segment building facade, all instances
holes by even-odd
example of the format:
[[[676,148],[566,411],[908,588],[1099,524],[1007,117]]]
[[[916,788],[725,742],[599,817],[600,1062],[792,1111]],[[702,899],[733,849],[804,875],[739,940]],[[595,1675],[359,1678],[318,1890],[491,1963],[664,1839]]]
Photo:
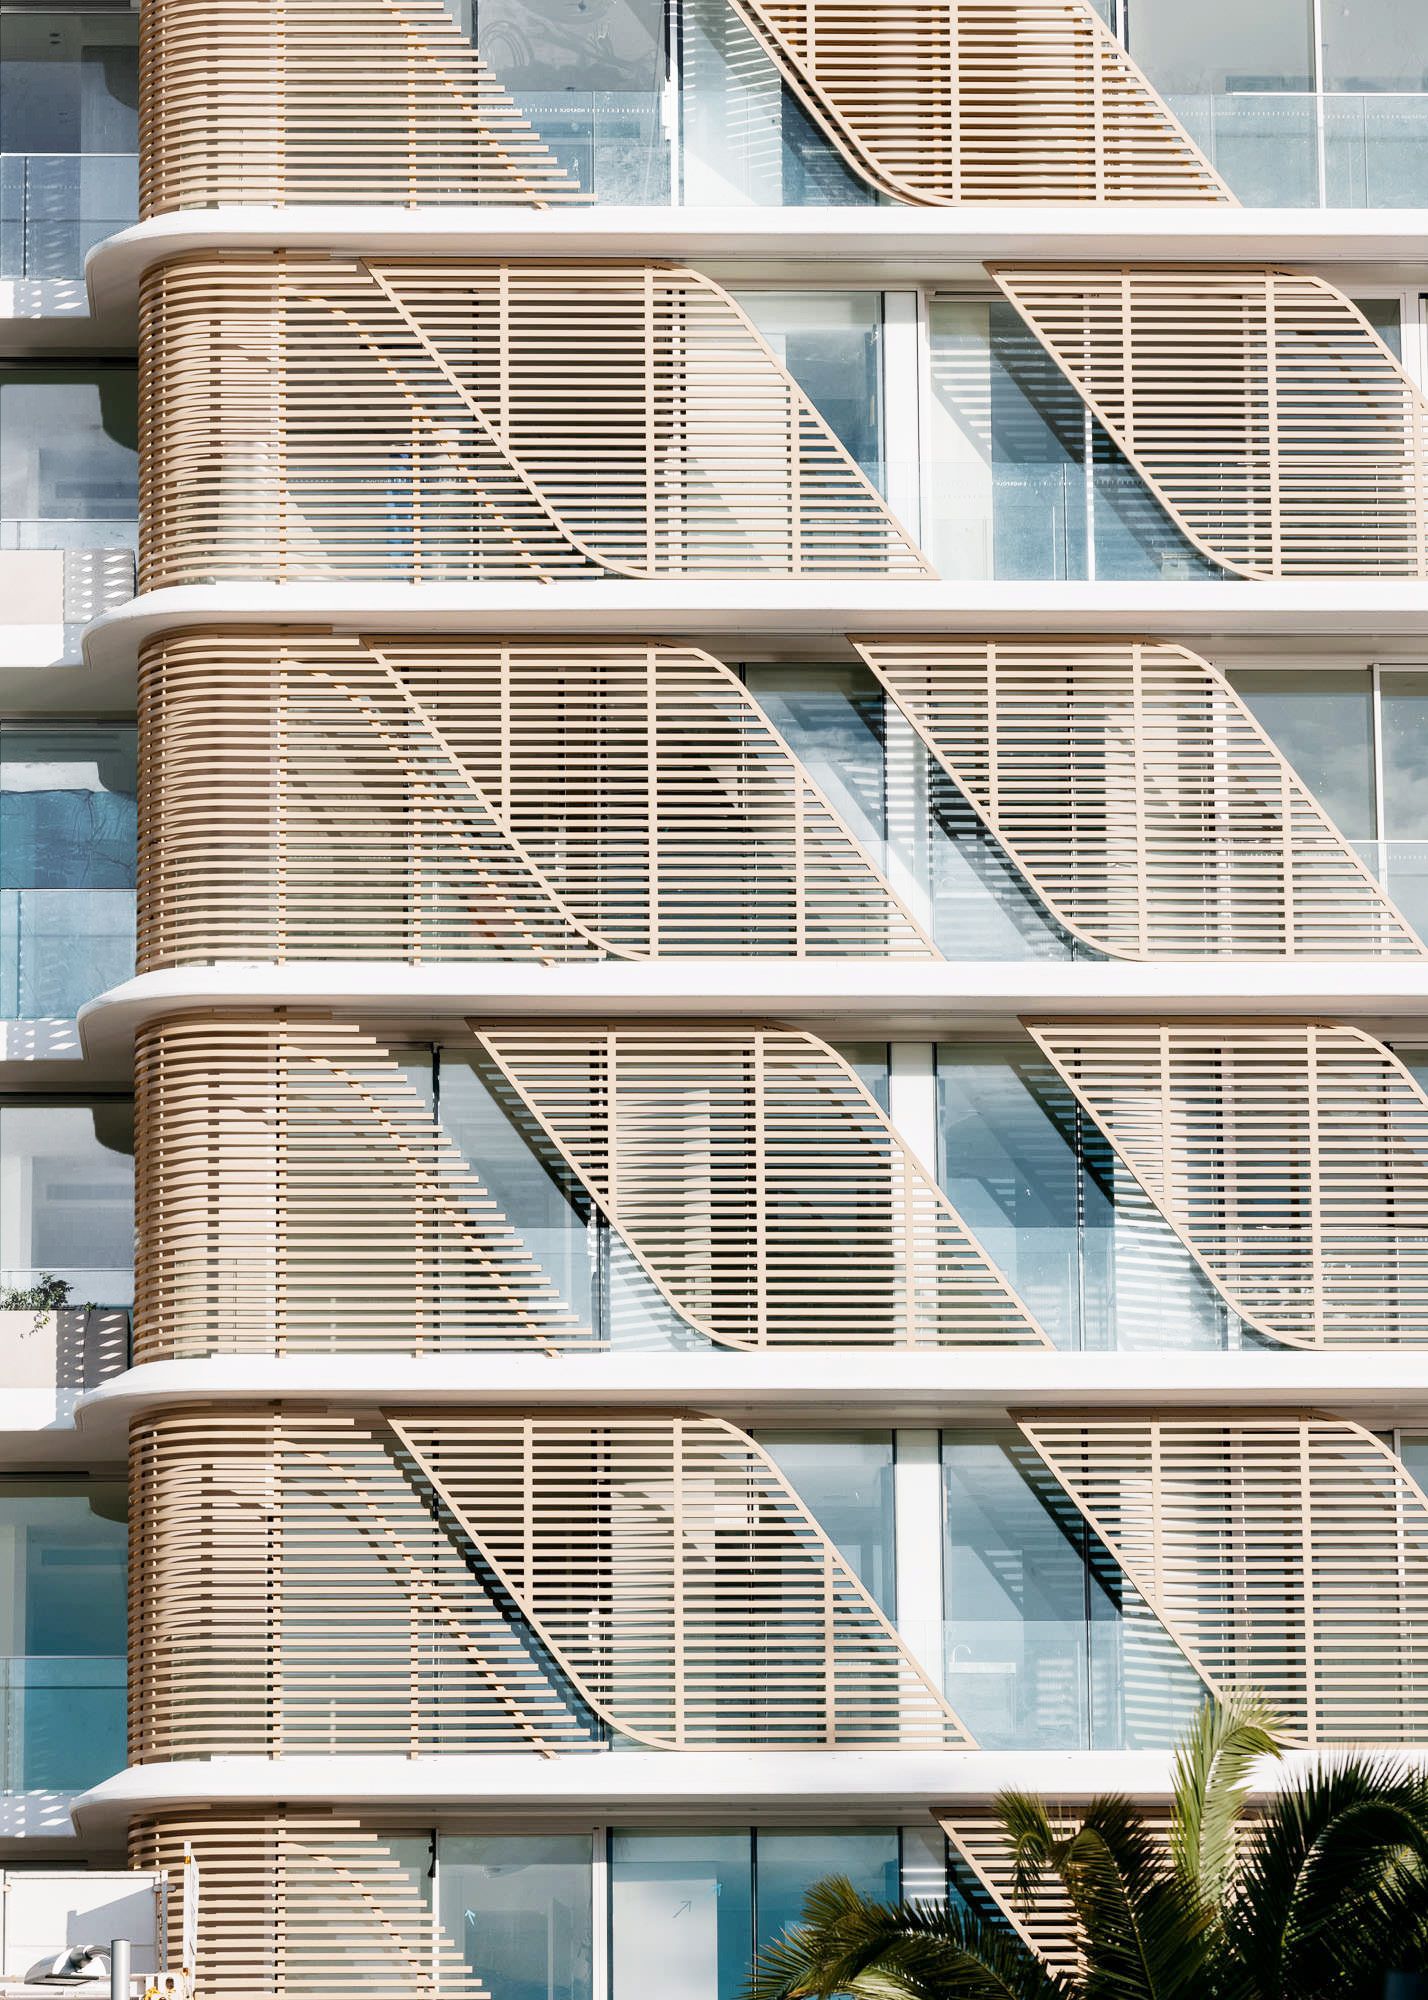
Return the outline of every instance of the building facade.
[[[731,2000],[816,1879],[971,1903],[1066,1961],[1064,1910],[1014,1908],[988,1805],[1004,1785],[1165,1801],[1175,1738],[1208,1697],[1260,1690],[1296,1752],[1428,1743],[1428,122],[1428,26],[1405,0],[860,0],[147,0],[0,8],[0,562],[11,581],[0,652],[0,1337],[6,1393],[0,1532],[10,1553],[2,1865],[118,1866],[173,1883],[197,1865],[199,1995]]]

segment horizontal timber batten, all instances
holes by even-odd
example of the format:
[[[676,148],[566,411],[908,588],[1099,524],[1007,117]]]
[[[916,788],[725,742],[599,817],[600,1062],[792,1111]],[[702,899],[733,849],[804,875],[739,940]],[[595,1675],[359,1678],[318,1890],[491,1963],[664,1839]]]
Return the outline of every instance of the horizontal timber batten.
[[[197,254],[159,266],[144,279],[140,313],[141,587],[221,581],[337,579],[419,583],[572,577],[931,575],[926,560],[741,309],[717,284],[686,269],[649,263],[341,258],[282,252],[269,255]]]
[[[140,665],[141,771],[138,970],[194,963],[339,959],[430,961],[729,955],[937,957],[935,949],[735,674],[698,648],[642,644],[352,637],[313,630],[177,634],[146,646]]]

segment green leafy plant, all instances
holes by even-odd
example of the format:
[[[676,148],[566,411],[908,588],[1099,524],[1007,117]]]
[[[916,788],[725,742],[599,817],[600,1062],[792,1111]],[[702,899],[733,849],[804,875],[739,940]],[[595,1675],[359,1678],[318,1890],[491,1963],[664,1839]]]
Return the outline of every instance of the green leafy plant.
[[[1041,1799],[1024,1793],[1002,1794],[995,1806],[1012,1866],[1013,1908],[1055,1883],[1073,1911],[1079,1970],[1053,1973],[1011,1925],[940,1904],[879,1904],[837,1877],[810,1890],[800,1922],[762,1952],[746,1994],[752,2000],[1157,2000],[1380,2000],[1391,1975],[1428,1971],[1428,1776],[1390,1758],[1327,1759],[1250,1808],[1250,1778],[1261,1760],[1281,1756],[1278,1731],[1263,1703],[1248,1698],[1204,1708],[1176,1753],[1168,1845],[1126,1797],[1097,1797],[1072,1829],[1058,1828]]]
[[[40,1314],[61,1310],[69,1306],[71,1287],[69,1283],[49,1273],[42,1273],[36,1283],[26,1288],[0,1288],[0,1310],[28,1311]]]

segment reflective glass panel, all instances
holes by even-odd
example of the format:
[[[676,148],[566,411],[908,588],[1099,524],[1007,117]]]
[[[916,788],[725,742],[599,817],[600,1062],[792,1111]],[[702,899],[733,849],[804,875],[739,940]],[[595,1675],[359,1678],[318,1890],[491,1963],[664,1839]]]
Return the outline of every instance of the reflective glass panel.
[[[109,1776],[125,1763],[126,1546],[126,1494],[122,1482],[14,1478],[0,1481],[0,1625],[0,1664],[5,1712],[2,1745],[4,1790],[79,1791]]]
[[[590,1836],[529,1834],[477,1837],[442,1834],[439,1846],[438,1905],[440,1924],[494,2000],[588,2000],[593,1988],[592,1853]]]
[[[869,479],[878,486],[884,483],[882,380],[882,298],[879,292],[750,292],[741,294],[738,300],[771,348]]]
[[[825,1877],[844,1876],[861,1895],[878,1902],[895,1903],[899,1896],[899,1841],[895,1828],[834,1832],[811,1830],[758,1831],[756,1841],[757,1947],[761,1950],[778,1939],[788,1927],[801,1921],[807,1891]]]
[[[1422,936],[1428,930],[1428,673],[1384,669],[1380,676],[1381,757],[1383,780],[1383,875],[1391,895]]]
[[[1049,1064],[1032,1045],[968,1043],[939,1044],[937,1062],[941,1178],[949,1198],[1055,1345],[1064,1348],[1211,1348],[1243,1344],[1246,1336],[1239,1322]]]
[[[25,1097],[0,1101],[0,1285],[24,1291],[49,1274],[68,1282],[74,1303],[125,1307],[133,1300],[133,1111],[130,1099],[60,1100]]]
[[[757,1439],[789,1481],[809,1511],[874,1600],[891,1620],[895,1615],[894,1445],[891,1432],[841,1433],[760,1433]]]
[[[1372,678],[1368,670],[1314,669],[1299,672],[1276,669],[1237,670],[1231,677],[1235,688],[1294,769],[1347,838],[1357,841],[1374,839],[1376,823],[1372,729]]]
[[[72,1018],[87,1000],[133,976],[134,963],[136,837],[136,733],[131,727],[51,728],[0,724],[0,1016],[17,1019]]]
[[[739,2000],[749,1970],[753,1933],[752,1844],[748,1832],[672,1834],[615,1832],[610,1835],[611,2000]]]
[[[1416,0],[1322,0],[1324,86],[1330,92],[1428,92],[1428,11]]]
[[[136,372],[132,365],[16,364],[0,371],[0,546],[23,548],[129,546],[135,541],[138,505]]]
[[[945,1528],[944,1567],[946,1690],[950,1701],[983,1749],[1146,1748],[1171,1744],[1199,1706],[1205,1691],[1182,1655],[1019,1432],[1014,1430],[952,1431],[943,1434]]]

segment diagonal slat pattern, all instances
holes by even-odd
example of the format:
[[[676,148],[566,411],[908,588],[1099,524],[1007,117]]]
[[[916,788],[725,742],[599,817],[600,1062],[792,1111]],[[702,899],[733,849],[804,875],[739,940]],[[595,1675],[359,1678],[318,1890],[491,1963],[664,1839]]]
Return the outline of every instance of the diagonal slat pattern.
[[[432,1117],[430,1104],[392,1052],[354,1025],[322,1018],[184,1016],[145,1027],[136,1047],[136,1187],[142,1231],[136,1270],[135,1355],[140,1360],[218,1353],[464,1350],[486,1346],[556,1351],[595,1339],[557,1293],[457,1147]]]
[[[395,1429],[576,1685],[611,1724],[644,1745],[674,1749],[761,1744],[813,1748],[969,1746],[967,1733],[767,1456],[742,1431],[710,1417],[463,1416],[392,1418]]]
[[[547,1755],[596,1747],[592,1721],[559,1674],[524,1637],[463,1547],[463,1539],[404,1465],[395,1439],[380,1419],[310,1411],[202,1407],[139,1418],[131,1434],[130,1757],[135,1762],[226,1755],[409,1755],[526,1751]]]
[[[814,1036],[783,1027],[482,1026],[476,1037],[671,1304],[712,1337],[733,1344],[1048,1346],[1046,1336],[972,1239],[961,1219],[843,1059]]]
[[[1123,958],[1424,956],[1422,943],[1220,674],[1206,661],[1176,644],[1108,639],[925,638],[865,640],[857,649],[965,797],[1065,927],[1099,949]]]
[[[277,1805],[248,1810],[190,1808],[137,1817],[129,1828],[129,1867],[168,1873],[171,1913],[181,1908],[185,1851],[190,1850],[199,1875],[197,1938],[198,1991],[208,2000],[254,2000],[263,1995],[288,1995],[293,2000],[329,2000],[337,1992],[354,2000],[491,2000],[491,1991],[444,1932],[435,1934],[423,1884],[379,1835],[352,1817],[316,1810],[300,1813]]]
[[[172,634],[148,644],[140,662],[139,969],[226,960],[574,958],[730,955],[936,957],[935,950],[734,674],[695,647],[610,643],[354,637],[315,629]]]
[[[1259,267],[991,266],[998,284],[1187,536],[1205,554],[1232,572],[1258,578],[1428,576],[1428,402],[1358,309],[1323,278]]]
[[[1428,1681],[1423,1654],[1428,1624],[1428,1501],[1389,1448],[1355,1422],[1314,1414],[1234,1417],[1219,1415],[1089,1421],[1028,1414],[1022,1430],[1217,1694],[1244,1687],[1261,1693],[1283,1721],[1288,1739],[1303,1744],[1413,1742],[1428,1729]]]
[[[201,252],[158,267],[145,278],[141,301],[142,588],[215,580],[334,578],[416,582],[572,576],[930,574],[925,559],[738,306],[719,286],[689,270],[643,263],[319,258],[294,252],[263,256]]]
[[[1291,1345],[1328,1347],[1415,1346],[1428,1342],[1428,1097],[1400,1061],[1372,1036],[1342,1022],[1130,1020],[1030,1022],[1028,1030],[1221,1292],[1258,1329]]]
[[[854,170],[894,199],[927,205],[991,202],[1233,201],[1229,191],[1087,0],[733,0],[736,9],[805,106]]]
[[[227,203],[500,203],[539,206],[584,198],[438,0],[224,0],[147,0],[141,12],[141,211],[144,216]]]

